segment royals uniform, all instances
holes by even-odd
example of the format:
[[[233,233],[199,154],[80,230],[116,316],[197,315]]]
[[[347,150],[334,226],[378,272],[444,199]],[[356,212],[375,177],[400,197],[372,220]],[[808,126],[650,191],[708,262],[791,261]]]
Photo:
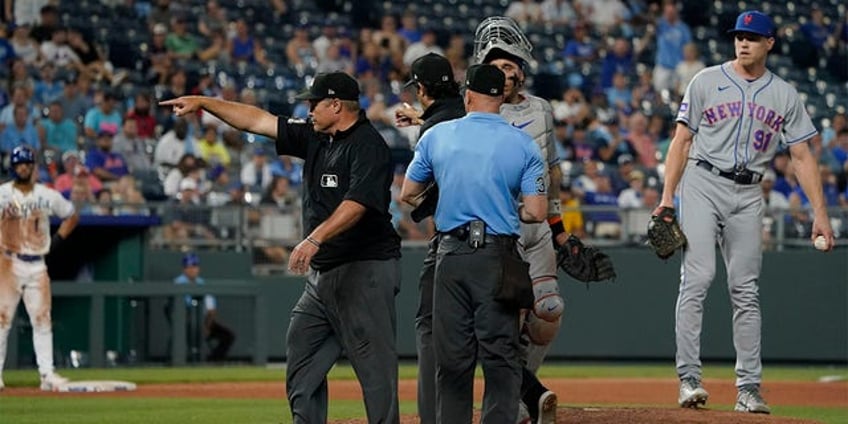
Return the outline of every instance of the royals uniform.
[[[546,164],[544,171],[544,181],[550,182],[549,168],[559,164],[559,159],[556,153],[554,133],[553,112],[549,102],[538,97],[524,93],[524,100],[516,104],[503,103],[500,109],[500,115],[515,127],[521,129],[532,137],[541,150],[542,157]],[[552,242],[552,234],[548,223],[521,223],[521,237],[519,241],[523,258],[530,264],[530,275],[536,288],[544,286],[542,292],[535,290],[537,302],[541,301],[544,296],[560,293],[556,284],[557,270],[555,254]],[[546,346],[552,342],[559,327],[560,314],[562,313],[562,304],[557,302],[556,326],[547,326],[541,331],[531,331],[527,334],[532,342],[537,345]],[[531,349],[527,357],[527,368],[536,373],[548,348],[543,349]],[[538,284],[553,280],[553,284]]]
[[[64,219],[74,215],[74,206],[58,192],[40,184],[35,184],[29,193],[24,193],[14,187],[12,181],[0,185],[0,374],[5,361],[8,336],[17,306],[22,297],[33,328],[33,343],[40,375],[49,375],[53,373],[53,356],[50,282],[43,256],[50,251],[50,216],[54,215]]]

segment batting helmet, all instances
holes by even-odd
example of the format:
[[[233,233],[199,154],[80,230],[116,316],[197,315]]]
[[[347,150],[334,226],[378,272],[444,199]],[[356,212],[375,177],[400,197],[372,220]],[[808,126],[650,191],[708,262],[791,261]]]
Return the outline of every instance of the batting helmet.
[[[24,145],[20,145],[13,149],[10,158],[10,165],[13,167],[19,164],[24,163],[35,163],[35,155],[33,151],[29,147]]]
[[[183,267],[196,266],[200,264],[199,256],[195,253],[191,252],[185,254],[182,260],[182,263]]]

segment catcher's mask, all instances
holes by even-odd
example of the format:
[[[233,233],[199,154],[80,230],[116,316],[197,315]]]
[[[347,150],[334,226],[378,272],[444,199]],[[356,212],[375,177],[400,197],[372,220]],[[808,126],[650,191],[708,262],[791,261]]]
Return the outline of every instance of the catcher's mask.
[[[504,58],[514,61],[523,68],[532,65],[533,59],[531,54],[533,47],[520,28],[517,22],[511,18],[501,16],[487,17],[477,26],[474,39],[473,59],[475,63],[486,63],[498,58]]]

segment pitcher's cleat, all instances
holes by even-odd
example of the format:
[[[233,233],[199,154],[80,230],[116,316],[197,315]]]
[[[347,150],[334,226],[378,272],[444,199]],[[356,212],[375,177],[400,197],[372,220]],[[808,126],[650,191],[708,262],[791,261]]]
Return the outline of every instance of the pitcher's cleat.
[[[681,408],[697,408],[706,404],[709,396],[708,392],[703,388],[700,381],[694,378],[684,378],[680,384],[679,397],[678,402]]]

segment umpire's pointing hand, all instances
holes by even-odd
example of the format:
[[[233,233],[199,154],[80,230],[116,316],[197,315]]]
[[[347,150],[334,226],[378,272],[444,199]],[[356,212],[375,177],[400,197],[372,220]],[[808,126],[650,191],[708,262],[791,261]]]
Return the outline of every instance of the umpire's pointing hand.
[[[159,103],[160,106],[172,106],[174,114],[179,117],[195,112],[202,109],[202,96],[185,96],[160,102]]]

